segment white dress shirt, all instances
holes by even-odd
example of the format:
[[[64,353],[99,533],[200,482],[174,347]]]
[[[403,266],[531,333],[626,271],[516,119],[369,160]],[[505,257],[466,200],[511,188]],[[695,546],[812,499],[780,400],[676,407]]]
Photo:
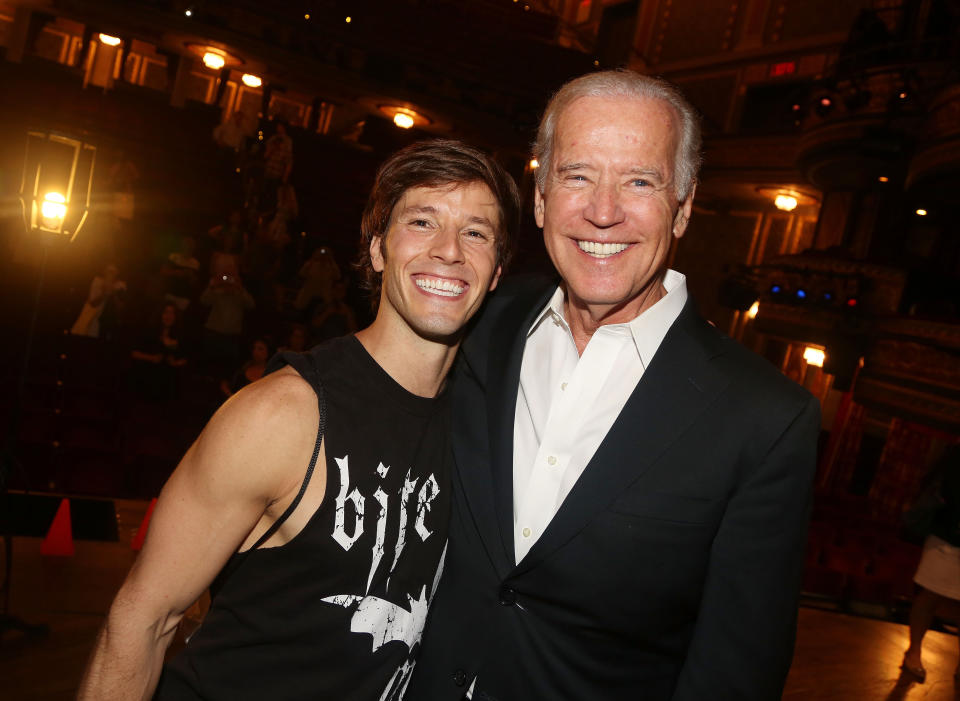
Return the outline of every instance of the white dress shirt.
[[[687,299],[685,276],[669,269],[662,283],[668,293],[655,304],[628,323],[604,325],[596,329],[580,357],[563,311],[564,293],[559,287],[529,330],[523,354],[514,425],[514,533],[516,562],[520,562],[547,527],[608,432],[654,356],[667,332],[678,316]]]

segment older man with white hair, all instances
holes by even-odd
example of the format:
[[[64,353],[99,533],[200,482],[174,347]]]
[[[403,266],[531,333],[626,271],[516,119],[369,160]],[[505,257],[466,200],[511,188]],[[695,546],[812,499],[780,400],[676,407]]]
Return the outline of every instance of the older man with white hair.
[[[525,278],[507,282],[491,301],[462,349],[454,384],[454,450],[457,467],[447,567],[433,608],[408,700],[643,699],[653,701],[778,700],[792,655],[798,595],[819,423],[819,405],[808,393],[699,317],[682,274],[667,268],[669,249],[689,225],[699,163],[700,133],[695,113],[680,93],[664,81],[627,71],[608,71],[573,79],[552,98],[541,123],[534,154],[540,162],[534,213],[560,280]]]

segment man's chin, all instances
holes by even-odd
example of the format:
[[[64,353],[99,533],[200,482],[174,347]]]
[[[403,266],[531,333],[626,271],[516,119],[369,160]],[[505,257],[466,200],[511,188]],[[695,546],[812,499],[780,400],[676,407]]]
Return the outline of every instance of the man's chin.
[[[464,325],[456,326],[452,324],[435,323],[433,324],[421,324],[413,327],[413,330],[422,338],[431,342],[452,346],[458,344],[462,339],[465,329]]]

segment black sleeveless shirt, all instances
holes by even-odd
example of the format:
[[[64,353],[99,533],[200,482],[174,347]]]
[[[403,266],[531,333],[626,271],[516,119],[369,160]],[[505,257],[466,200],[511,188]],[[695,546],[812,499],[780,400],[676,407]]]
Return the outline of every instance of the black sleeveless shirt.
[[[450,488],[449,427],[446,395],[431,400],[412,395],[395,382],[373,359],[353,335],[326,342],[307,353],[281,353],[271,361],[268,372],[290,364],[316,389],[326,407],[325,449],[327,480],[323,501],[301,532],[281,547],[256,547],[232,556],[211,588],[212,603],[204,622],[183,651],[164,668],[155,699],[352,699],[377,701],[400,698],[412,672],[428,608],[441,573],[449,521]]]

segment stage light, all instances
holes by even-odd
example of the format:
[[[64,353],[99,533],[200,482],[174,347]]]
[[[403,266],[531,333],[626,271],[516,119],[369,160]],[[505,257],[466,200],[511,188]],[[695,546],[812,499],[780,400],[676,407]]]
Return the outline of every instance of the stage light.
[[[187,9],[185,12],[185,16],[190,17],[192,16],[192,11],[191,9]]]
[[[799,299],[804,299],[806,298],[806,294],[805,290],[799,288],[796,292],[796,297]]]
[[[98,36],[99,41],[104,44],[110,46],[118,46],[121,42],[121,38],[102,33],[101,32]]]
[[[758,313],[759,309],[759,301],[754,301],[747,313],[748,318],[755,319]]]
[[[778,294],[782,291],[782,287],[779,284],[775,284],[771,286],[770,291],[773,294]]]
[[[774,203],[777,208],[784,211],[792,211],[797,208],[798,202],[797,198],[789,194],[777,194],[774,200]]]
[[[927,210],[922,208],[918,208],[915,212],[917,216],[925,216],[928,214]]]
[[[848,307],[856,307],[858,303],[857,299],[855,298],[849,298],[846,303]]]
[[[803,356],[808,365],[812,365],[818,367],[822,367],[825,357],[825,352],[822,350],[811,346],[807,346],[804,351]]]
[[[246,87],[257,88],[261,87],[262,83],[262,79],[256,75],[250,74],[242,74],[241,80]]]
[[[396,126],[403,129],[408,129],[414,126],[415,121],[413,116],[405,112],[397,111],[393,117],[393,121]]]
[[[886,176],[879,176],[877,181],[881,183],[885,183],[889,182],[889,178]]]
[[[352,22],[352,18],[351,16],[347,16],[345,19],[345,23],[349,23],[348,24]]]
[[[309,20],[310,18],[311,17],[309,13],[305,13],[304,18],[305,20]]]
[[[223,68],[225,64],[225,60],[224,55],[210,51],[206,51],[203,55],[202,59],[205,66],[213,70],[219,70]]]
[[[534,158],[529,161],[529,167],[532,171],[540,167],[538,166],[540,165],[538,160]]]

